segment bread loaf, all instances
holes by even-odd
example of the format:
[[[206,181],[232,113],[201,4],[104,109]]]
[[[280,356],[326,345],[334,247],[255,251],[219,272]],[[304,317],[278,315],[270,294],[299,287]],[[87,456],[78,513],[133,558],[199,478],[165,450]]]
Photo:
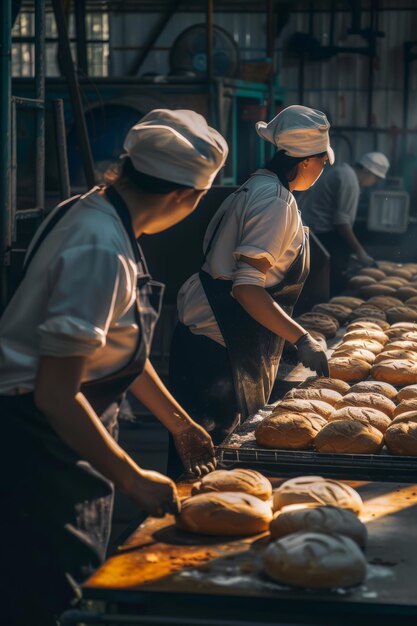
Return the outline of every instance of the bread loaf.
[[[302,414],[288,412],[283,414],[269,416],[262,421],[255,431],[255,436],[257,444],[264,448],[280,449],[299,450],[311,448],[315,436],[319,430],[328,422],[323,418],[313,413]]]
[[[403,341],[399,339],[397,340],[390,340],[385,346],[385,351],[392,350],[404,350],[412,352],[417,353],[417,342],[409,341],[407,340]]]
[[[414,361],[417,363],[417,354],[411,351],[401,350],[385,350],[379,354],[376,358],[374,362],[376,364],[389,360],[400,360],[404,359]]]
[[[254,470],[236,468],[229,470],[217,470],[210,473],[194,484],[191,493],[193,496],[201,493],[222,492],[237,492],[249,494],[266,501],[270,499],[272,495],[272,487],[270,481],[260,473]]]
[[[360,296],[368,299],[374,296],[388,296],[396,294],[396,288],[385,284],[375,283],[377,284],[372,284],[363,286],[359,288],[358,292]]]
[[[417,296],[413,296],[411,297],[405,301],[406,306],[410,306],[415,307],[417,306]]]
[[[377,355],[381,352],[383,348],[382,344],[377,341],[369,339],[363,339],[347,337],[346,340],[344,339],[340,347],[351,350],[356,349],[361,349],[365,350],[370,351]]]
[[[404,302],[409,299],[417,296],[417,289],[414,287],[406,285],[399,287],[396,292],[396,296],[401,300]]]
[[[355,290],[367,285],[376,284],[377,282],[374,278],[367,276],[353,276],[348,282],[349,287]]]
[[[406,400],[417,398],[417,384],[413,384],[402,388],[402,389],[398,391],[396,398],[396,401],[399,402]]]
[[[383,270],[388,277],[391,276],[399,277],[408,280],[412,277],[412,271],[403,267],[395,267],[391,268],[388,268]]]
[[[326,389],[332,389],[338,392],[342,395],[347,392],[350,388],[349,384],[339,379],[335,379],[327,377],[312,376],[307,378],[299,385],[299,389],[305,388]]]
[[[395,408],[394,412],[393,413],[393,417],[396,417],[404,413],[412,411],[417,411],[417,397],[413,398],[411,398],[406,400],[402,400]]]
[[[330,389],[302,388],[294,388],[288,392],[284,397],[284,400],[292,399],[313,400],[318,400],[326,403],[332,406],[334,406],[336,402],[342,398],[342,395],[338,392],[334,390]]]
[[[351,359],[348,357],[337,357],[329,359],[329,364],[330,376],[333,378],[338,378],[347,382],[355,383],[367,378],[371,369],[371,365],[360,359]]]
[[[289,535],[270,544],[264,553],[263,566],[265,573],[272,579],[280,583],[297,587],[322,588],[349,587],[362,583],[366,576],[366,561],[360,549],[351,538],[341,535],[327,535],[323,533],[302,532]]]
[[[371,373],[372,378],[396,385],[409,385],[417,383],[417,365],[414,361],[408,360],[387,360],[372,366]]]
[[[279,539],[290,534],[297,532],[319,532],[327,534],[341,534],[350,538],[362,548],[365,548],[367,541],[367,528],[352,511],[332,506],[319,506],[311,508],[307,506],[299,505],[294,507],[286,507],[270,522],[270,533],[273,539]]]
[[[381,269],[372,267],[364,267],[359,270],[358,275],[361,276],[370,276],[376,280],[379,281],[387,277],[386,276],[385,272]]]
[[[408,331],[417,331],[417,324],[412,322],[399,322],[392,324],[391,329],[392,330],[398,329],[402,329]]]
[[[278,415],[290,412],[295,412],[300,414],[311,413],[318,415],[327,419],[333,411],[333,406],[323,401],[311,399],[284,399],[275,404],[271,415]]]
[[[356,329],[347,331],[343,338],[343,342],[357,339],[371,341],[376,341],[382,345],[386,344],[388,340],[388,336],[381,330],[369,329]]]
[[[317,435],[315,439],[314,444],[318,451],[330,453],[367,454],[375,454],[381,450],[383,443],[383,436],[381,431],[370,425],[358,421],[348,420],[338,420],[329,422]]]
[[[339,324],[335,318],[325,314],[309,312],[301,315],[298,319],[299,323],[307,330],[316,330],[322,333],[327,338],[334,337],[339,327]]]
[[[369,319],[369,318],[376,319],[387,320],[385,312],[376,306],[369,304],[365,303],[365,304],[353,310],[351,314],[349,320],[353,321],[360,318]]]
[[[347,307],[353,310],[355,308],[359,306],[364,303],[364,300],[360,298],[349,296],[336,296],[331,298],[329,302],[333,304],[339,304],[343,306]]]
[[[383,279],[380,282],[380,284],[388,285],[397,288],[403,285],[408,284],[408,280],[403,278],[391,276]]]
[[[243,536],[261,533],[268,529],[272,516],[271,507],[265,502],[249,494],[224,492],[222,493],[205,493],[191,497],[182,502],[181,509],[176,521],[179,528],[194,533],[212,535]]]
[[[417,341],[417,333],[416,331],[406,330],[402,335],[402,339],[406,341]]]
[[[361,317],[356,319],[348,324],[347,330],[355,329],[359,324],[364,325],[363,327],[370,328],[377,328],[379,327],[382,331],[386,332],[386,330],[390,328],[390,324],[385,320],[384,320],[370,316],[371,317]]]
[[[410,307],[403,305],[405,306],[400,306],[394,307],[387,309],[386,313],[387,321],[391,324],[397,322],[406,321],[413,322],[417,321],[417,308]]]
[[[343,324],[348,318],[352,311],[352,308],[349,308],[340,304],[328,303],[321,303],[313,306],[312,311],[316,313],[321,313],[329,315],[337,320],[339,324]]]
[[[357,320],[354,322],[349,323],[346,329],[346,332],[348,332],[359,329],[363,329],[368,330],[368,329],[381,330],[381,328],[379,324],[375,321],[363,320]],[[387,324],[387,325],[389,329],[389,324]]]
[[[391,424],[391,418],[379,410],[368,407],[352,406],[346,406],[348,407],[341,408],[335,411],[331,416],[330,421],[349,420],[360,422],[363,424],[369,424],[381,432],[383,434]]]
[[[375,361],[376,355],[368,350],[352,348],[351,346],[345,347],[342,343],[332,354],[332,358],[347,357],[353,359],[360,359],[372,365]]]
[[[351,391],[351,392],[342,397],[335,405],[336,410],[346,407],[367,407],[375,409],[385,414],[390,418],[392,418],[396,409],[394,402],[383,395],[378,393],[356,393]]]
[[[404,455],[413,456],[417,455],[417,422],[409,421],[391,425],[387,430],[385,434],[385,442],[390,452],[397,455]]]
[[[328,505],[335,506],[353,511],[357,516],[361,513],[363,505],[360,495],[350,486],[342,482],[317,476],[300,476],[285,481],[274,491],[273,498],[273,510],[277,511],[285,507],[290,505],[314,503],[321,505]]]
[[[396,306],[402,306],[402,301],[395,297],[383,296],[375,296],[369,298],[368,303],[378,307],[385,311],[389,308]]]
[[[417,423],[417,411],[409,411],[407,412],[401,413],[401,414],[397,416],[392,420],[391,425],[395,424],[400,423],[414,422]]]
[[[395,387],[391,384],[379,381],[364,381],[356,384],[351,387],[350,392],[353,393],[377,393],[383,395],[391,400],[395,399],[397,395],[397,391]]]

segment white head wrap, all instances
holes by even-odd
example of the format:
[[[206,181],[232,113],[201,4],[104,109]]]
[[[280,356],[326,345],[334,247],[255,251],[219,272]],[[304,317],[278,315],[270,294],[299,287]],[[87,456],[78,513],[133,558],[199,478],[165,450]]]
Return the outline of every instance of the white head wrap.
[[[158,178],[201,190],[210,188],[216,175],[226,160],[228,153],[228,147],[225,140],[219,132],[208,126],[203,116],[191,110],[179,110],[155,109],[148,113],[134,126],[130,129],[125,139],[123,146],[135,169],[145,174]]]
[[[330,145],[328,132],[330,125],[325,114],[320,111],[299,105],[293,105],[286,108],[268,123],[260,121],[256,125],[256,131],[261,137],[275,145],[277,149],[285,151],[289,156],[298,157],[305,157],[327,152],[330,165],[334,163],[334,153]]]
[[[376,176],[385,180],[386,174],[390,166],[390,163],[387,157],[383,153],[377,152],[371,152],[367,153],[360,158],[358,162],[360,164],[369,171]]]

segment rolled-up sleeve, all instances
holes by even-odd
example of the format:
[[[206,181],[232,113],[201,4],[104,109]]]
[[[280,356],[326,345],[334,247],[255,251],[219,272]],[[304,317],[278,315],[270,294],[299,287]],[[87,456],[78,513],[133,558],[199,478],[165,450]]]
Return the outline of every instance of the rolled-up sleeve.
[[[87,356],[105,345],[108,329],[115,316],[131,299],[134,294],[131,274],[125,260],[113,251],[102,247],[89,245],[65,250],[48,269],[48,297],[43,318],[37,329],[40,354],[52,356]]]

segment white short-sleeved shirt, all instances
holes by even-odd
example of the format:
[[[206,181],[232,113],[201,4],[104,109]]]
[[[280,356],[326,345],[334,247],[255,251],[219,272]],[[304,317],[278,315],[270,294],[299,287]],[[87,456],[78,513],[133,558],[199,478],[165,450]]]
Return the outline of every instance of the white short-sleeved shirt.
[[[16,292],[0,321],[0,394],[23,393],[34,389],[38,360],[41,355],[58,356],[87,356],[83,382],[97,379],[118,369],[128,362],[136,347],[139,330],[135,318],[138,267],[129,238],[113,206],[95,190],[88,193],[70,209],[47,236],[33,258],[22,283]]]
[[[305,224],[318,234],[332,231],[336,225],[348,225],[353,226],[356,216],[360,193],[358,178],[353,168],[347,162],[325,169],[322,175],[310,189],[297,195],[297,201]]]
[[[241,284],[252,284],[270,287],[281,281],[300,250],[303,240],[303,227],[294,197],[280,182],[275,174],[265,169],[260,169],[245,182],[237,193],[231,194],[222,204],[211,221],[206,232],[203,246],[206,250],[221,216],[224,216],[202,269],[216,279],[232,280],[234,287]],[[224,340],[207,299],[197,272],[183,284],[178,295],[178,307],[179,319],[195,334],[202,334],[225,346]],[[260,272],[248,272],[249,265],[239,261],[240,254],[254,259],[267,258],[271,265],[265,276]]]

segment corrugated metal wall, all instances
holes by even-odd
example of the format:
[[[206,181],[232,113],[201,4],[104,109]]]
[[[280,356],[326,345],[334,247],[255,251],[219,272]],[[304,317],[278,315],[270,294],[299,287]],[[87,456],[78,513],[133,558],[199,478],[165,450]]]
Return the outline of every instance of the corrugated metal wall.
[[[304,72],[304,104],[326,110],[334,127],[363,127],[367,132],[341,131],[335,135],[334,142],[339,160],[353,161],[364,151],[377,149],[386,152],[398,165],[401,172],[401,161],[405,153],[417,154],[417,134],[409,135],[404,143],[392,132],[374,132],[369,129],[367,117],[369,57],[357,54],[340,54],[324,62],[306,61]],[[372,126],[384,129],[403,126],[403,43],[417,38],[417,1],[414,9],[393,10],[391,1],[391,10],[381,10],[378,14],[378,29],[385,32],[385,37],[377,40],[377,56],[373,64],[373,91]],[[138,46],[142,45],[159,16],[155,14],[123,15],[111,15],[110,26],[111,50],[111,75],[116,76],[124,75],[135,58]],[[262,58],[265,54],[266,14],[254,13],[243,15],[215,13],[214,22],[227,30],[239,44],[242,60]],[[286,44],[292,33],[309,31],[309,13],[294,12],[276,42],[276,50],[279,72],[278,80],[286,91],[286,104],[299,103],[299,62],[286,52]],[[157,49],[150,54],[140,72],[168,73],[168,50],[179,33],[189,26],[206,21],[203,13],[181,13],[174,16],[156,43]],[[349,35],[351,16],[349,10],[335,14],[334,45],[365,47],[366,41],[358,35]],[[330,12],[315,12],[312,21],[312,34],[323,45],[328,45],[330,34]],[[409,101],[409,128],[417,129],[416,91],[417,87],[417,60],[411,66]],[[370,13],[363,12],[361,27],[366,28],[370,23]]]

